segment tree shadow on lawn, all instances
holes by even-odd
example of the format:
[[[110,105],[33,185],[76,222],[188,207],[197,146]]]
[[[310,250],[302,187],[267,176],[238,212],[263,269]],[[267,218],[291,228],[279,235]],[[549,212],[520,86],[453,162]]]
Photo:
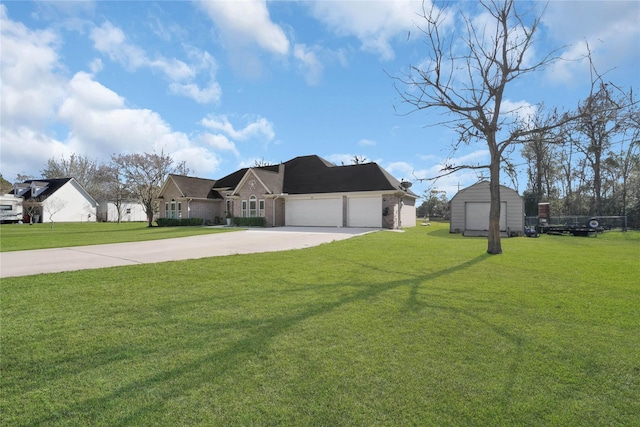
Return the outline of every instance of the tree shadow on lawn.
[[[219,377],[241,367],[252,357],[265,351],[274,339],[304,321],[327,314],[347,305],[368,300],[390,290],[408,286],[409,294],[405,305],[407,312],[415,312],[422,307],[449,311],[469,317],[485,325],[521,349],[522,339],[499,326],[492,324],[477,313],[455,307],[428,303],[419,299],[419,289],[427,283],[432,283],[441,277],[467,269],[487,259],[490,255],[484,254],[458,265],[423,275],[400,280],[369,285],[359,284],[360,289],[353,294],[341,297],[334,301],[311,303],[302,311],[295,314],[280,313],[272,318],[245,319],[224,323],[218,323],[208,332],[204,328],[201,333],[208,333],[202,347],[209,346],[215,350],[204,356],[183,364],[160,371],[148,377],[132,381],[100,397],[87,399],[68,405],[64,411],[67,417],[79,417],[83,419],[97,419],[101,422],[115,423],[119,425],[134,424],[143,420],[163,419],[163,408],[168,400],[183,396],[209,382],[213,378]],[[240,330],[245,332],[244,337],[227,347],[216,349],[221,331]],[[33,421],[37,424],[45,424],[63,419],[61,414],[52,414]],[[509,371],[515,375],[520,349]],[[377,267],[366,265],[362,268],[385,271]],[[511,386],[507,385],[504,396],[507,400]],[[105,365],[112,362],[112,357],[101,360]],[[344,287],[345,283],[336,283],[328,286]],[[176,345],[176,353],[184,349]],[[127,406],[134,410],[126,413]]]

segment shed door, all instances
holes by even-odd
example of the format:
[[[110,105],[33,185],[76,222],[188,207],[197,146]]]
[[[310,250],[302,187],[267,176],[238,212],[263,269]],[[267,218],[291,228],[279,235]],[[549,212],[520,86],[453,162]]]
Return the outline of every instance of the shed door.
[[[285,211],[285,224],[288,226],[325,226],[338,227],[342,226],[342,198],[314,198],[312,199],[290,199],[286,200]]]
[[[489,227],[489,222],[490,202],[466,202],[465,207],[465,229],[471,231],[488,231]],[[507,206],[506,202],[501,202],[500,219],[500,231],[507,231]]]
[[[376,196],[374,197],[349,197],[348,202],[348,220],[347,225],[350,227],[371,227],[380,228],[382,225],[382,196]]]

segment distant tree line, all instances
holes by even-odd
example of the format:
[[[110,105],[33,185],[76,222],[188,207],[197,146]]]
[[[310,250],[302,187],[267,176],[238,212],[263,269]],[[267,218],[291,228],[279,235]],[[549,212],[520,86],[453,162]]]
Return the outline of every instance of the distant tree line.
[[[524,193],[527,215],[537,215],[537,203],[547,202],[551,203],[552,216],[607,216],[627,215],[631,225],[640,226],[640,111],[631,89],[624,91],[610,83],[601,83],[599,89],[582,102],[574,114],[578,119],[534,134],[523,144],[521,155],[526,160],[527,186]]]
[[[150,227],[152,226],[154,215],[157,210],[156,201],[162,184],[170,173],[186,175],[190,172],[184,161],[176,163],[168,154],[161,153],[146,153],[120,154],[111,156],[110,162],[103,163],[85,156],[74,154],[67,158],[63,156],[59,159],[53,158],[49,159],[45,168],[41,172],[42,179],[73,178],[84,187],[91,196],[98,201],[108,201],[115,205],[118,215],[119,223],[125,202],[135,201],[142,204]],[[15,181],[20,182],[34,177],[18,175]]]

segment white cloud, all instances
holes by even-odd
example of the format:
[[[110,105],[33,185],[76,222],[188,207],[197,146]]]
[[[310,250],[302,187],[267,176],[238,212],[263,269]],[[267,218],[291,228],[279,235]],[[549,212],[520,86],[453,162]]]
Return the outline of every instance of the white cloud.
[[[211,130],[221,132],[236,140],[243,141],[255,138],[262,138],[268,142],[273,140],[275,138],[275,134],[272,123],[265,118],[259,117],[254,121],[247,124],[244,128],[237,130],[233,126],[226,115],[209,115],[200,121],[201,125]]]
[[[0,129],[0,139],[2,140],[1,171],[4,178],[12,182],[17,174],[36,175],[46,166],[47,160],[53,157],[58,158],[62,156],[68,157],[72,152],[60,141],[44,133],[25,126],[11,127],[3,125]]]
[[[170,92],[176,94],[184,96],[192,99],[199,103],[204,104],[217,101],[221,98],[221,88],[217,82],[212,82],[206,87],[202,88],[194,83],[185,84],[177,83],[170,83],[169,88]]]
[[[189,169],[192,176],[211,177],[219,169],[221,162],[220,156],[206,147],[196,145],[188,139],[182,137],[178,138],[168,135],[168,137],[164,142],[163,148],[165,153],[169,153],[176,164],[183,161]]]
[[[414,166],[407,162],[393,162],[388,164],[385,168],[386,170],[399,180],[403,180],[412,181],[416,179],[424,179],[426,176],[426,171],[422,170],[416,170]]]
[[[93,79],[91,75],[85,72],[78,72],[71,80],[68,85],[70,95],[60,109],[60,115],[64,116],[66,110],[71,102],[78,103],[90,110],[112,110],[124,107],[124,98],[104,86]]]
[[[1,74],[2,96],[2,126],[0,132],[2,143],[1,169],[5,177],[12,180],[18,172],[36,176],[49,159],[75,153],[108,162],[111,153],[166,151],[177,161],[186,160],[189,168],[202,175],[214,173],[220,162],[216,154],[204,146],[199,146],[183,133],[174,131],[155,111],[128,108],[123,97],[100,83],[89,73],[79,71],[70,80],[64,75],[65,71],[60,65],[57,50],[60,45],[57,34],[49,30],[33,31],[7,18],[4,4],[0,5],[2,60]],[[54,136],[49,126],[55,122],[57,132],[64,132],[67,125],[68,134]],[[89,66],[94,71],[101,69],[101,60],[94,60]]]
[[[293,55],[299,61],[300,67],[305,75],[307,84],[312,85],[317,85],[319,82],[324,68],[318,57],[317,53],[312,49],[303,44],[297,44],[294,46]]]
[[[191,170],[200,175],[210,175],[221,164],[218,156],[212,151],[192,140],[185,133],[173,131],[157,112],[146,109],[127,108],[125,99],[95,80],[89,73],[79,72],[71,80],[68,85],[68,96],[61,107],[57,117],[69,126],[70,132],[64,143],[68,151],[108,160],[111,153],[158,152],[163,151],[170,154],[175,161],[184,161]]]
[[[166,58],[160,55],[152,59],[148,57],[145,51],[139,47],[129,43],[123,31],[109,22],[105,22],[102,26],[93,28],[90,35],[96,49],[132,72],[144,67],[160,72],[170,81],[169,88],[170,93],[184,96],[203,104],[220,101],[222,91],[215,77],[217,65],[213,57],[207,52],[191,47],[187,47],[187,53],[192,63],[188,64],[176,58]],[[198,75],[203,75],[203,78],[207,83],[201,87],[196,81]]]
[[[237,46],[256,45],[269,52],[280,55],[288,54],[290,46],[289,41],[281,27],[271,21],[265,0],[246,0],[242,1],[203,1],[199,3],[220,31],[224,43],[229,47]]]
[[[313,15],[318,20],[322,22],[331,30],[339,36],[355,36],[360,42],[363,50],[375,53],[385,60],[390,60],[394,58],[395,54],[391,46],[391,40],[397,37],[407,37],[409,31],[414,30],[417,16],[416,14],[421,12],[423,2],[418,0],[412,1],[399,0],[401,1],[316,1],[309,4]]]
[[[134,71],[143,66],[149,63],[145,53],[142,49],[127,42],[123,31],[109,22],[105,22],[102,26],[93,28],[90,33],[90,37],[94,44],[94,48],[100,52],[108,56],[111,60],[119,63],[128,69]]]
[[[62,71],[57,52],[60,42],[57,34],[49,30],[32,31],[20,23],[11,21],[7,16],[5,5],[0,4],[0,44],[2,51],[0,58],[0,70],[2,127],[26,125],[41,128],[45,126],[64,96],[64,79],[55,73]]]
[[[463,165],[471,165],[484,164],[488,162],[489,154],[487,150],[478,150],[468,153],[461,154],[457,157],[453,157],[446,159],[438,159],[431,155],[418,157],[423,160],[419,166],[410,162],[392,162],[386,165],[385,169],[395,177],[400,180],[404,179],[413,183],[414,185],[411,189],[415,194],[422,195],[426,190],[434,188],[446,192],[448,198],[453,197],[458,190],[464,188],[477,182],[479,176],[485,171],[481,170],[463,169],[449,175],[441,176],[446,165],[458,166]]]
[[[199,141],[204,144],[205,144],[218,151],[231,151],[237,155],[239,154],[233,142],[229,140],[226,136],[219,134],[204,133],[199,137]]]
[[[123,98],[93,79],[91,75],[79,71],[68,84],[68,96],[60,108],[58,115],[59,119],[68,125],[70,130],[66,144],[74,153],[88,153],[101,158],[106,158],[113,153],[125,153],[159,151],[171,146],[172,152],[192,146],[191,142],[185,134],[172,131],[170,127],[156,112],[146,109],[137,109],[127,108]]]
[[[89,63],[89,68],[94,75],[102,70],[104,66],[102,61],[100,58],[96,58]]]
[[[563,60],[555,62],[546,72],[549,80],[564,84],[576,85],[589,81],[589,63],[586,58],[588,42],[596,68],[601,74],[617,67],[626,72],[637,72],[637,67],[640,62],[640,51],[637,46],[640,35],[640,27],[637,23],[640,12],[640,4],[635,1],[610,1],[604,2],[577,1],[573,2],[550,2],[543,18],[543,22],[557,47],[564,47],[561,53]]]
[[[538,107],[524,100],[518,101],[512,101],[505,98],[501,103],[501,116],[509,116],[513,120],[522,122],[532,124],[537,112]]]

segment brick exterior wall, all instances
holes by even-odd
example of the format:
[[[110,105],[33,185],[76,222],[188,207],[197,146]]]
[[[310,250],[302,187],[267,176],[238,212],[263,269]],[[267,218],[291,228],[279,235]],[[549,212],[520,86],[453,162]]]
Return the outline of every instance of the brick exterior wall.
[[[383,215],[382,222],[382,227],[389,229],[394,229],[398,228],[399,218],[399,197],[393,194],[383,194],[383,200],[382,204],[383,212],[386,210],[387,215]]]
[[[158,218],[165,218],[165,209],[166,203],[171,203],[173,198],[176,203],[181,203],[181,218],[202,218],[206,223],[215,224],[217,217],[219,223],[224,222],[224,202],[221,200],[210,200],[196,199],[184,198],[173,182],[169,182],[163,193],[163,199],[159,199],[159,207]]]
[[[242,186],[238,188],[233,199],[233,216],[242,217],[242,202],[244,199],[247,203],[247,209],[246,216],[249,216],[249,203],[251,196],[255,196],[259,207],[260,200],[264,200],[264,210],[261,215],[265,218],[266,227],[279,226],[284,226],[285,220],[285,206],[283,198],[278,198],[273,195],[266,192],[266,190],[257,179],[249,178]],[[251,187],[250,182],[255,181],[254,187]]]

